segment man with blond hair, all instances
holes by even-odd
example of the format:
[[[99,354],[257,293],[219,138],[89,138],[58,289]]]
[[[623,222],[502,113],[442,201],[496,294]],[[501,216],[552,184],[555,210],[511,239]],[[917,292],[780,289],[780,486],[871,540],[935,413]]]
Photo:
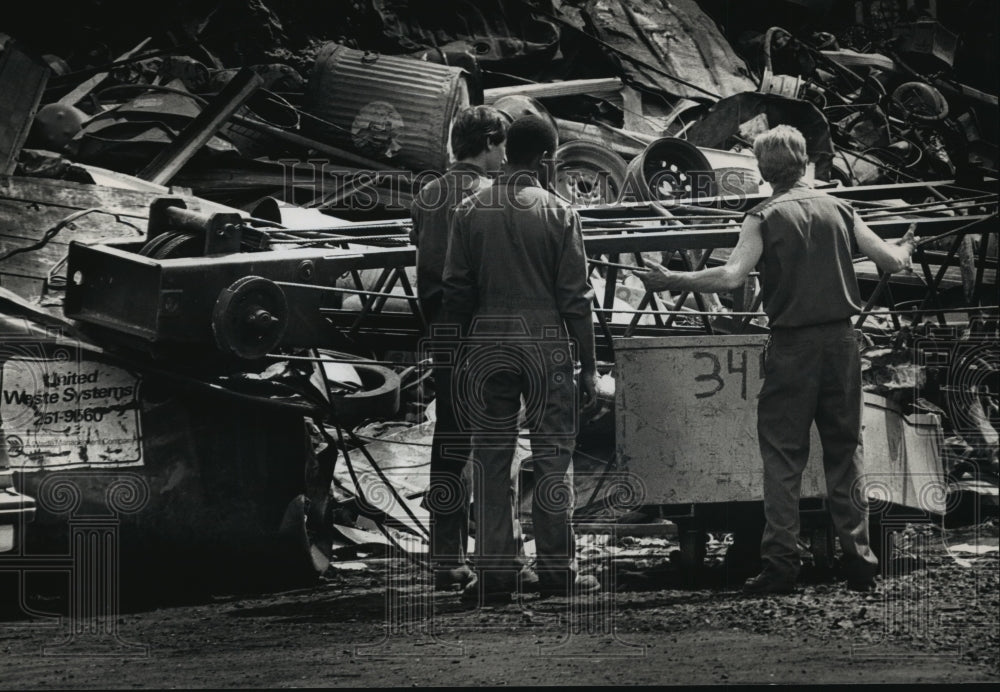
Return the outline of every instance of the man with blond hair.
[[[847,202],[810,188],[802,180],[808,160],[803,135],[793,127],[780,125],[758,136],[753,145],[762,177],[773,186],[773,196],[747,212],[736,247],[724,266],[689,272],[672,272],[659,265],[633,271],[649,290],[708,292],[731,290],[740,285],[759,261],[763,293],[763,305],[771,331],[765,350],[764,379],[758,399],[758,442],[763,460],[765,528],[761,548],[763,571],[745,584],[744,591],[753,594],[788,593],[793,591],[800,567],[798,546],[800,486],[809,451],[810,428],[815,421],[822,442],[828,504],[844,557],[849,589],[871,591],[879,566],[869,544],[866,495],[860,480],[864,473],[861,422],[863,404],[859,347],[850,318],[861,311],[860,295],[852,261],[852,247],[856,247],[886,273],[904,269],[915,246],[912,229],[894,245],[884,242],[863,222]]]

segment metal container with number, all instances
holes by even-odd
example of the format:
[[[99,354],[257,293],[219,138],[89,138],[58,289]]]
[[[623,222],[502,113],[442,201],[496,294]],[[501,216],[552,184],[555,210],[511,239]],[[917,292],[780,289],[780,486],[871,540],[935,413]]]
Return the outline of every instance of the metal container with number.
[[[763,378],[763,353],[767,335],[624,338],[615,343],[616,361],[617,461],[628,472],[645,504],[670,505],[759,501],[763,498],[762,464],[757,439],[757,397]],[[940,418],[930,414],[903,415],[882,397],[866,393],[862,435],[866,452],[865,480],[870,498],[934,513],[943,513],[946,492],[937,443],[940,435]],[[814,425],[811,435],[810,456],[802,481],[801,497],[819,499],[826,497],[820,441]]]
[[[416,171],[443,170],[449,165],[451,125],[458,112],[470,104],[470,91],[466,72],[462,69],[409,58],[355,50],[330,42],[319,51],[305,94],[305,109],[309,116],[302,122],[308,133],[331,144],[376,160],[393,162]]]

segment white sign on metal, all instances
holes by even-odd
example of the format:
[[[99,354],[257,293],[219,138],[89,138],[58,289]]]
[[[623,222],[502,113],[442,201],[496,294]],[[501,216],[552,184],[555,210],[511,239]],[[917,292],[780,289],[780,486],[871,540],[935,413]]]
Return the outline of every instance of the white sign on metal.
[[[56,469],[133,466],[142,464],[142,456],[138,393],[140,378],[115,366],[84,360],[61,360],[18,356],[6,359],[0,369],[0,428],[4,435],[12,469],[24,471]]]

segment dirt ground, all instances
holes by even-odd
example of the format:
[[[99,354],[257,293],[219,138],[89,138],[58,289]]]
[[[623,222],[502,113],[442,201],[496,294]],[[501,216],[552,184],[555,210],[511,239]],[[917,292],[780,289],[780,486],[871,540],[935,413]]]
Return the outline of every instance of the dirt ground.
[[[659,684],[996,682],[1000,677],[1000,645],[997,525],[995,521],[951,531],[919,526],[901,541],[876,592],[860,595],[829,579],[809,579],[794,595],[747,599],[733,587],[683,588],[665,570],[642,585],[634,578],[590,601],[524,596],[519,603],[493,608],[463,610],[455,593],[430,593],[425,577],[404,560],[385,557],[334,569],[315,587],[280,592],[218,596],[195,603],[121,613],[105,631],[89,629],[84,621],[70,638],[72,620],[25,618],[0,621],[0,687],[9,689],[167,687],[450,686]],[[961,545],[986,546],[970,553]]]

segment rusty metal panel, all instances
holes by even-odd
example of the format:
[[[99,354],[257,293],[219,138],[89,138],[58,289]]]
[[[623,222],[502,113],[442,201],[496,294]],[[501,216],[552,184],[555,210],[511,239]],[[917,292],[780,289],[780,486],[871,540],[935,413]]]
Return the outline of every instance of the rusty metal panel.
[[[762,358],[766,335],[625,338],[615,342],[616,364],[617,459],[638,481],[649,504],[688,504],[762,500],[763,482],[756,430],[756,400],[763,377]],[[883,397],[865,393],[863,436],[866,452],[866,485],[869,497],[940,513],[944,508],[945,490],[937,443],[940,436],[940,421],[932,415],[904,416],[889,406]],[[802,482],[801,498],[822,498],[826,495],[819,438],[813,426],[810,445],[810,457]]]
[[[443,170],[448,166],[451,123],[458,111],[471,103],[464,70],[408,58],[354,50],[335,44],[328,44],[319,52],[306,92],[306,109],[314,118],[307,118],[305,123],[313,135],[331,144],[373,159],[392,161],[415,170]]]
[[[946,512],[947,489],[940,452],[943,435],[939,416],[932,414],[918,414],[904,415],[883,396],[865,392],[865,406],[863,422],[863,435],[866,459],[866,478],[869,498],[890,501],[897,504],[939,514]]]
[[[747,91],[755,91],[757,87],[743,61],[733,50],[713,20],[703,12],[694,0],[652,0],[640,3],[633,0],[591,0],[586,7],[586,14],[593,32],[615,52],[630,56],[617,58],[625,75],[643,85],[677,96],[697,100],[705,100],[708,92],[720,98]],[[683,79],[684,83],[667,78],[664,72]]]

